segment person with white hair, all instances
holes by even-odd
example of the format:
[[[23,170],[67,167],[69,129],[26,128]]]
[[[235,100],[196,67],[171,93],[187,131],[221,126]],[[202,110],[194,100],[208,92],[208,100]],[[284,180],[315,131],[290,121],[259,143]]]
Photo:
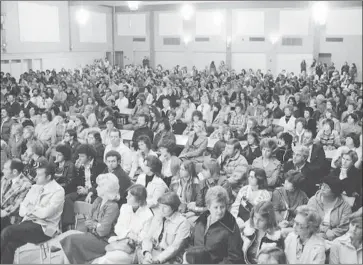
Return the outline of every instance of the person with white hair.
[[[60,244],[64,252],[63,259],[63,263],[72,264],[83,264],[92,261],[97,258],[102,256],[106,253],[105,248],[108,243],[108,239],[112,236],[114,236],[114,226],[120,213],[117,201],[120,199],[119,190],[119,180],[115,175],[111,173],[101,174],[96,178],[97,186],[97,190],[98,198],[93,202],[90,214],[91,215],[86,217],[85,225],[88,231],[84,233],[77,231],[71,230],[61,235],[64,238],[60,240]]]

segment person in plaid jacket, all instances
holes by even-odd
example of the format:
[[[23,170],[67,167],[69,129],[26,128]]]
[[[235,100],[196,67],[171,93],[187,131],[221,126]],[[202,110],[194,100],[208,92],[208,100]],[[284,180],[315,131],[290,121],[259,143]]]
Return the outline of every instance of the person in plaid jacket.
[[[3,172],[5,174],[1,180],[0,201],[1,199],[1,231],[7,226],[11,224],[19,223],[22,219],[18,213],[20,204],[24,199],[30,188],[32,184],[31,184],[30,180],[21,173],[24,167],[23,163],[17,159],[5,161]]]

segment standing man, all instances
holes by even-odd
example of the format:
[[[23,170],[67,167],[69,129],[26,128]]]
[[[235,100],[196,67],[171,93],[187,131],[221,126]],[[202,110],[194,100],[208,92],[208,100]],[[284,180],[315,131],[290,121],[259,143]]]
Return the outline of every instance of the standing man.
[[[20,206],[19,215],[24,218],[20,224],[11,225],[2,230],[1,235],[1,264],[12,264],[13,262],[16,249],[28,243],[38,244],[46,241],[52,238],[58,229],[59,223],[63,209],[65,190],[55,181],[52,167],[48,164],[44,164],[37,169],[36,185],[33,185]]]

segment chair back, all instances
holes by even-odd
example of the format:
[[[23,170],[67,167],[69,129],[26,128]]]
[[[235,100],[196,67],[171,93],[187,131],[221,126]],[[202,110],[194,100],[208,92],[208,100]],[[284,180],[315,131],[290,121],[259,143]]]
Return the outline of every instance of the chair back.
[[[92,204],[81,201],[76,201],[74,204],[74,211],[75,215],[84,215],[86,216],[90,215],[92,206]]]

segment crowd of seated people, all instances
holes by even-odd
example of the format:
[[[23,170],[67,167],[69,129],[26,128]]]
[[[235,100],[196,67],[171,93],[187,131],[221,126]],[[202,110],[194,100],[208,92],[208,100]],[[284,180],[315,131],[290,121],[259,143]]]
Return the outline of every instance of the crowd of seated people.
[[[153,69],[146,63],[142,66],[129,65],[122,69],[103,59],[79,69],[65,70],[27,71],[17,80],[8,73],[1,73],[1,263],[13,263],[16,251],[27,243],[39,244],[55,239],[50,251],[60,253],[60,263],[127,264],[195,263],[310,264],[362,264],[362,84],[357,82],[357,69],[346,64],[340,69],[314,61],[311,66],[301,63],[301,74],[283,71],[274,77],[271,71],[251,70],[238,72],[227,68],[223,61],[218,67],[213,63],[203,71],[178,66],[166,70],[160,65]],[[78,229],[75,208],[76,202],[83,202],[91,208],[84,221],[84,230]]]

